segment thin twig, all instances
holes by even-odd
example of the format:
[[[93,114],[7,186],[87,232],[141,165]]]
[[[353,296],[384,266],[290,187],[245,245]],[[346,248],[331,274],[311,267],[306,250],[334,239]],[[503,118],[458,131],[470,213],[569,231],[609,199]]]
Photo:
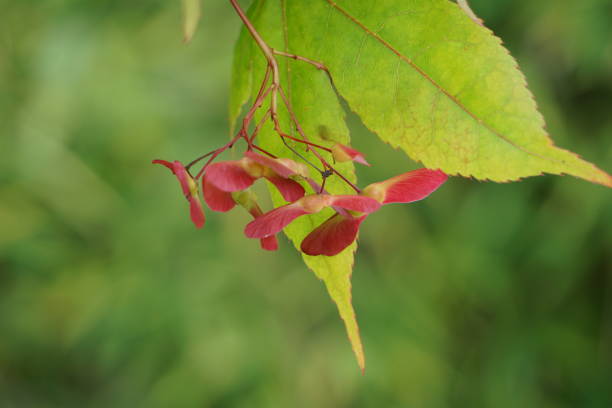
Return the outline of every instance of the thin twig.
[[[249,144],[252,145],[253,141],[259,132],[261,128],[267,119],[269,119],[271,115],[270,109],[268,109],[264,115],[257,124],[251,135]]]
[[[281,140],[286,147],[295,154],[321,174],[325,171],[320,169],[308,159],[288,144],[284,137],[278,132],[281,139]]]
[[[279,134],[283,137],[285,137],[297,142],[305,144],[331,153],[332,151],[331,149],[321,145],[297,138],[293,136],[283,133]]]
[[[280,75],[277,61],[275,60],[273,51],[262,38],[248,18],[236,0],[230,0],[230,2],[234,8],[247,29],[256,42],[258,46],[264,55],[272,72],[272,80],[271,113],[272,117],[276,116],[277,106],[277,92],[280,82]]]
[[[211,155],[216,151],[214,150],[201,156],[195,159],[191,162],[185,166],[185,168],[187,171],[194,165],[198,162],[207,157]]]
[[[252,144],[252,147],[257,150],[258,150],[263,153],[267,155],[272,158],[276,159],[278,157],[273,154],[269,152],[254,144]]]
[[[320,69],[325,71],[331,80],[328,69],[322,64],[307,58],[272,49],[259,34],[236,0],[229,0],[247,29],[266,58],[268,65],[263,83],[253,105],[243,121],[243,126],[239,133],[231,143],[216,151],[198,174],[197,178],[202,175],[208,165],[222,152],[232,145],[240,137],[244,137],[250,147],[254,137],[249,138],[246,130],[255,112],[261,105],[269,93],[271,97],[269,113],[274,125],[274,129],[279,135],[284,144],[294,153],[320,172],[324,180],[329,176],[328,171],[333,172],[354,189],[359,194],[361,190],[329,164],[320,154],[310,142],[300,125],[288,99],[281,87],[279,69],[275,55],[279,55],[309,63]],[[296,128],[307,148],[322,163],[323,171],[319,169],[307,159],[287,144],[278,119],[278,106],[277,97],[279,93]],[[271,84],[267,89],[266,86],[271,70],[272,76]]]
[[[358,193],[362,192],[358,187],[351,182],[343,175],[339,172],[332,166],[314,149],[307,145],[309,149],[321,162],[324,167],[329,169],[338,176],[352,188]],[[296,128],[304,140],[309,141],[309,140],[298,121],[292,108],[290,103],[287,98],[282,88],[279,88],[279,92],[283,101],[286,106],[290,116],[296,127]]]
[[[318,69],[327,72],[329,75],[329,71],[328,69],[323,63],[316,61],[294,54],[284,52],[276,49],[272,49],[272,52],[276,55],[283,56],[292,59],[304,62],[312,65]]]

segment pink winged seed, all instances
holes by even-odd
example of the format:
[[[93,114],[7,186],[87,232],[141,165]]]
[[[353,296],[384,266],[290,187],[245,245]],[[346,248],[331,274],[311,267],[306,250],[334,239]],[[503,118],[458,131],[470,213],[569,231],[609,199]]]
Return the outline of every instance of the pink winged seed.
[[[184,195],[190,203],[190,216],[192,221],[197,228],[202,228],[205,223],[205,216],[203,208],[197,195],[191,191],[189,180],[193,181],[184,166],[178,161],[170,162],[163,160],[153,160],[153,164],[160,164],[170,169],[176,176],[181,186]]]
[[[372,198],[364,196],[352,195],[339,195],[337,196],[330,196],[330,201],[328,206],[334,206],[343,208],[347,210],[365,213],[371,213],[378,210],[381,206],[379,202]]]
[[[279,207],[267,213],[248,224],[245,229],[245,235],[250,238],[262,238],[279,232],[288,225],[295,219],[303,215],[321,211],[323,208],[333,206],[362,213],[370,213],[380,208],[381,204],[375,200],[369,197],[353,195],[344,195],[334,196],[322,194],[306,196],[299,200],[287,205]]]
[[[219,212],[226,212],[231,210],[236,204],[231,194],[231,193],[218,189],[215,185],[209,182],[206,174],[202,179],[202,184],[203,196],[205,201],[211,210]]]
[[[350,160],[367,166],[371,166],[366,160],[363,154],[357,150],[351,147],[338,143],[336,143],[332,148],[332,154],[335,159],[340,162]]]
[[[170,162],[163,160],[153,160],[153,164],[160,164],[170,169],[174,173],[178,180],[181,186],[183,192],[186,197],[191,194],[187,177],[189,177],[186,170],[182,164],[178,161]]]
[[[194,224],[197,228],[202,228],[205,223],[205,217],[202,205],[198,198],[192,196],[189,198],[190,208],[190,213],[191,219]]]
[[[276,251],[278,248],[278,241],[275,235],[270,236],[266,237],[260,239],[261,248],[268,251]]]
[[[166,167],[172,171],[174,174],[174,168],[173,163],[166,161],[166,160],[157,159],[152,161],[152,163],[156,164],[160,164]]]
[[[286,178],[296,174],[294,170],[280,162],[280,160],[258,154],[251,151],[244,152],[246,157],[265,167],[268,167],[280,176]]]
[[[364,189],[364,194],[375,198],[384,204],[395,203],[409,203],[421,200],[425,198],[431,194],[447,180],[448,176],[440,170],[420,169],[414,171],[408,172],[378,183],[371,184]]]
[[[298,203],[294,203],[279,207],[257,218],[248,224],[245,229],[245,235],[250,238],[264,238],[275,234],[279,232],[296,218],[309,213]]]
[[[254,183],[255,179],[242,167],[238,161],[223,161],[221,162],[213,163],[207,168],[206,173],[209,182],[222,191],[231,192],[240,191],[249,187]]]
[[[260,244],[262,249],[269,251],[276,251],[278,248],[278,241],[275,235],[271,235],[260,239]],[[255,219],[261,217],[263,214],[262,210],[256,202],[253,202],[249,210],[249,212]]]
[[[311,232],[301,243],[301,249],[303,253],[314,256],[319,255],[333,256],[338,254],[352,243],[356,239],[360,225],[367,216],[367,214],[359,217],[344,216],[336,213],[331,217]]]
[[[269,176],[265,178],[276,186],[276,187],[286,201],[291,202],[295,201],[303,197],[305,193],[304,188],[297,182],[291,179],[284,178],[279,176]]]

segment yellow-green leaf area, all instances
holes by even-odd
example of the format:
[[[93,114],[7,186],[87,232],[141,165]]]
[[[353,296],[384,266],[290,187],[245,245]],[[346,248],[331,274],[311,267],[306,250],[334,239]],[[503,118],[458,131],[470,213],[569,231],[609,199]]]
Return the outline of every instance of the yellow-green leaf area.
[[[409,156],[430,168],[439,168],[452,175],[460,175],[501,182],[542,174],[569,174],[597,183],[612,186],[612,178],[603,171],[572,153],[554,146],[544,128],[544,122],[516,62],[493,33],[471,20],[455,3],[445,0],[389,0],[378,2],[367,0],[319,0],[310,2],[305,10],[303,2],[288,0],[290,25],[303,39],[302,52],[307,56],[324,62],[330,70],[338,90],[367,127],[392,146],[403,149]]]

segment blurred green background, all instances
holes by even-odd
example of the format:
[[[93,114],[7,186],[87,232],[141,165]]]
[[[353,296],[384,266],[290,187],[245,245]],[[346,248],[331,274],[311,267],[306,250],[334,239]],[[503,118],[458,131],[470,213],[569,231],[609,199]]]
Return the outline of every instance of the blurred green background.
[[[187,160],[224,142],[228,131],[226,116],[232,47],[240,26],[227,1],[205,0],[201,26],[192,44],[181,45],[180,2],[156,0],[0,0],[0,407],[521,407],[612,407],[612,198],[605,188],[572,178],[547,176],[505,185],[454,178],[429,199],[418,204],[385,208],[363,225],[353,280],[355,302],[368,361],[366,376],[360,374],[335,309],[320,283],[305,267],[283,237],[279,253],[265,253],[240,233],[248,217],[237,210],[230,217],[209,212],[205,230],[194,230],[175,181],[166,170],[149,164],[154,157]],[[471,1],[473,8],[504,41],[524,69],[556,143],[612,171],[612,5],[610,0]],[[382,179],[418,166],[366,133],[353,117],[355,145],[376,165],[359,174],[364,182]]]

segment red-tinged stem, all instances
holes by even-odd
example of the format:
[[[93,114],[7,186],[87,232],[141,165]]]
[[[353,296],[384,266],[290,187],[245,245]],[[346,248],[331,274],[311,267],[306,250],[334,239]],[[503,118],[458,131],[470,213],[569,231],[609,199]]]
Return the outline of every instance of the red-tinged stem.
[[[261,106],[266,97],[271,93],[272,87],[264,88],[269,77],[269,69],[258,93],[256,100],[243,119],[242,127],[234,138],[224,146],[206,154],[194,160],[186,166],[187,170],[193,165],[205,158],[212,155],[212,156],[198,173],[195,179],[198,179],[203,173],[209,164],[218,156],[226,150],[233,147],[233,146],[240,138],[244,138],[250,149],[252,142],[252,138],[250,139],[247,132],[248,127],[253,118],[255,113]],[[258,126],[259,128],[263,123],[263,119]],[[268,116],[267,112],[264,118]],[[259,131],[257,127],[255,131]]]
[[[243,132],[243,135],[248,144],[253,140],[248,138],[247,134],[247,130],[249,125],[253,118],[256,111],[260,108],[264,101],[267,96],[273,91],[273,86],[269,86],[265,91],[261,92],[250,109],[245,116],[242,127],[240,131]]]
[[[360,189],[346,178],[346,177],[339,172],[333,167],[328,164],[329,168],[346,183],[354,190],[359,194],[360,192],[361,194],[361,189]]]
[[[318,170],[315,166],[286,143],[285,137],[306,144],[307,147],[325,168],[321,173],[325,181],[328,169],[337,175],[357,192],[362,191],[328,163],[315,148],[316,147],[329,151],[329,149],[311,143],[300,125],[288,99],[280,85],[280,76],[278,64],[274,55],[279,55],[308,63],[324,71],[329,75],[329,71],[323,64],[304,57],[275,50],[268,45],[257,31],[236,0],[229,0],[247,29],[266,58],[268,65],[265,77],[254,104],[245,117],[241,131],[231,143],[230,147],[240,137],[244,137],[250,148],[254,137],[249,138],[246,130],[255,112],[270,92],[271,100],[269,112],[275,130],[285,145],[304,160]],[[277,108],[277,96],[280,92],[282,98],[291,118],[303,140],[291,137],[283,133],[278,119]],[[197,178],[202,175],[208,165],[222,152],[227,148],[227,146],[215,152],[198,174]],[[272,76],[271,84],[264,92],[269,76],[271,70]]]
[[[270,114],[274,116],[277,103],[277,90],[280,82],[280,78],[278,66],[271,48],[265,42],[256,30],[236,0],[230,0],[230,2],[265,56],[268,62],[268,65],[265,76],[254,102],[252,106],[243,119],[242,127],[234,138],[224,146],[204,155],[190,163],[188,167],[209,156],[209,159],[196,176],[195,179],[199,179],[203,174],[210,163],[223,152],[234,145],[240,138],[244,138],[250,149],[252,142],[252,138],[249,138],[247,130],[249,125],[253,118],[255,113],[261,106],[266,97],[271,93],[272,95]],[[266,88],[271,73],[272,75],[272,84]]]
[[[264,124],[266,120],[270,118],[271,114],[271,112],[269,108],[264,115],[257,124],[252,133],[250,138],[250,142],[249,144],[251,148],[253,145],[253,141],[259,132],[261,128]]]
[[[272,117],[273,122],[274,126],[274,129],[279,136],[284,145],[291,151],[309,165],[322,174],[324,173],[324,170],[321,170],[304,156],[298,152],[288,144],[281,129],[280,124],[277,117]],[[311,151],[316,155],[318,155],[318,153],[308,145],[306,145],[307,149]]]
[[[293,110],[291,105],[282,88],[279,88],[279,92],[284,103],[287,108],[287,110],[299,133],[305,141],[309,141],[305,133],[301,127]],[[358,187],[351,182],[343,175],[339,172],[332,166],[314,149],[307,145],[313,153],[321,162],[324,167],[329,169],[338,176],[352,188],[358,193],[362,192]]]
[[[329,71],[327,67],[322,63],[294,54],[292,54],[281,51],[274,49],[272,49],[273,53],[276,55],[287,57],[287,58],[296,60],[304,62],[312,65],[318,69],[325,71],[329,76]]]
[[[266,85],[269,79],[271,71],[271,67],[268,65],[266,69],[266,72],[263,80],[255,100],[258,100],[261,96],[264,91]]]
[[[260,147],[254,144],[252,144],[252,147],[257,150],[258,150],[263,153],[274,159],[278,158],[278,157]]]
[[[289,135],[281,132],[280,134],[281,136],[297,142],[301,143],[320,149],[324,150],[331,153],[332,151],[331,149],[324,146],[320,145],[304,140]]]
[[[211,156],[206,163],[198,173],[194,179],[199,179],[202,175],[210,163],[218,156],[229,148],[233,147],[237,140],[244,137],[244,133],[241,129],[236,136],[229,142],[225,145],[205,155],[201,158],[195,161],[201,160],[206,157]]]
[[[202,176],[206,169],[218,155],[225,151],[227,147],[222,148],[218,149],[215,152],[205,164],[202,168],[198,173],[194,179],[198,179]]]
[[[214,150],[210,152],[195,159],[191,162],[185,166],[185,168],[188,172],[190,168],[198,162],[211,155],[216,151]]]
[[[291,104],[283,89],[279,87],[279,91],[282,99],[286,107],[292,121],[296,127],[298,132],[305,142],[310,142],[307,136],[298,121]],[[316,150],[312,148],[307,144],[308,149],[317,157],[324,167],[329,167],[326,161]]]
[[[280,138],[283,143],[287,148],[288,149],[301,159],[307,164],[309,165],[322,175],[325,174],[325,170],[321,170],[307,158],[301,154],[295,149],[288,144],[285,138],[284,138],[279,134]],[[307,149],[308,151],[308,147],[307,145]]]
[[[248,18],[236,0],[230,0],[230,2],[234,8],[247,29],[264,55],[268,63],[269,69],[272,69],[272,84],[271,86],[273,90],[271,104],[271,113],[272,117],[276,116],[277,104],[277,92],[280,82],[280,76],[278,64],[275,59],[273,51],[262,38]]]
[[[211,159],[207,163],[204,167],[198,174],[195,179],[199,178],[205,167],[220,154],[229,148],[232,148],[235,143],[241,138],[244,138],[244,133],[241,129],[233,139],[225,145],[220,148],[216,149],[201,156],[195,159],[187,165],[185,167],[186,171],[187,170],[198,162],[212,155]]]
[[[282,141],[286,147],[303,160],[308,164],[315,169],[325,178],[326,168],[326,162],[324,158],[312,147],[308,144],[306,144],[307,151],[311,151],[316,158],[320,161],[323,167],[323,170],[320,169],[306,158],[290,146],[287,142],[284,136],[287,135],[282,132],[278,118],[273,118],[274,126],[275,130],[279,135]],[[279,87],[280,93],[285,105],[292,116],[293,111],[290,108],[290,103],[283,90]],[[304,141],[308,142],[307,138],[301,127],[293,115],[292,118],[300,134],[304,139]]]

